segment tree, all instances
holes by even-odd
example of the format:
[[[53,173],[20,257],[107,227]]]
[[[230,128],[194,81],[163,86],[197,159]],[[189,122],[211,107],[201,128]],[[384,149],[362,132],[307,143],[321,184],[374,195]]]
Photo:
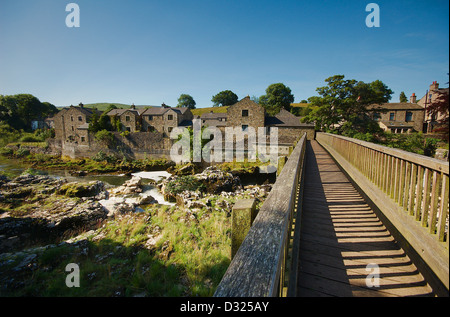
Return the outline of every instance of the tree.
[[[294,97],[292,93],[290,88],[281,83],[276,83],[270,85],[266,90],[266,94],[260,97],[260,103],[266,110],[269,115],[275,115],[280,112],[283,108],[290,111],[290,106],[294,101]]]
[[[433,116],[437,118],[437,126],[433,130],[433,132],[442,133],[445,137],[448,142],[449,135],[449,92],[442,92],[438,91],[439,96],[427,107],[427,114]]]
[[[230,106],[238,102],[238,97],[235,93],[230,90],[226,90],[220,92],[214,96],[213,96],[211,101],[215,104],[213,104],[214,107],[223,106]]]
[[[19,95],[7,96],[0,96],[0,118],[6,122],[12,127],[18,129],[31,130],[31,121],[39,119],[43,119],[53,114],[58,112],[57,108],[52,104],[47,102],[41,103],[38,98],[30,94],[17,94]]]
[[[408,100],[404,92],[402,91],[399,96],[400,100],[400,103],[407,103],[408,101]]]
[[[178,99],[178,103],[177,107],[186,107],[190,109],[195,109],[196,107],[196,103],[193,98],[193,97],[187,94],[181,94],[179,98]]]
[[[369,105],[386,103],[391,99],[392,91],[383,83],[379,80],[370,83],[366,83],[352,79],[347,81],[344,75],[335,75],[325,80],[327,86],[316,88],[320,96],[315,96],[308,99],[311,104],[317,107],[301,120],[304,122],[315,122],[317,130],[338,130],[338,132],[359,132],[366,133],[372,130],[379,131],[378,126],[371,118],[370,113],[367,109]]]

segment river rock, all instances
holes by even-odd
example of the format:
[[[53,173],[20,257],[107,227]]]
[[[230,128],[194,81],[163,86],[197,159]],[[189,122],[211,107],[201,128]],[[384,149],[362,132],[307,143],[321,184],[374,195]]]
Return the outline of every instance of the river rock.
[[[223,171],[213,166],[209,166],[202,173],[194,175],[196,179],[204,184],[206,188],[206,192],[212,194],[219,194],[223,191],[228,192],[232,192],[238,189],[242,188],[239,177],[235,176],[231,173]]]
[[[0,219],[0,253],[13,249],[18,249],[26,245],[30,242],[37,243],[48,243],[63,236],[67,232],[72,232],[78,230],[89,230],[97,227],[107,216],[107,210],[98,202],[91,199],[84,201],[75,201],[71,198],[67,198],[54,201],[51,205],[43,205],[38,208],[33,208],[21,217],[11,216],[5,212]]]
[[[122,186],[119,186],[110,190],[110,194],[115,196],[120,195],[125,195],[141,193],[142,191],[142,178],[138,176],[133,176],[130,180],[126,181]]]

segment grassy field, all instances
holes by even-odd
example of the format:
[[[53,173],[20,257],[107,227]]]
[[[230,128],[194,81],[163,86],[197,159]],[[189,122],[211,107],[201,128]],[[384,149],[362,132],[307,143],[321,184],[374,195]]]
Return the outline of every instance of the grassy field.
[[[226,113],[228,108],[228,106],[223,106],[225,107],[214,107],[200,108],[191,110],[191,111],[193,114],[194,115],[198,115],[200,116],[205,113],[211,112],[211,111],[215,113]]]
[[[92,103],[94,104],[89,104],[83,105],[87,108],[95,108],[100,111],[104,111],[112,104],[119,108],[126,109],[127,109],[131,107],[131,105],[122,104],[118,103]]]

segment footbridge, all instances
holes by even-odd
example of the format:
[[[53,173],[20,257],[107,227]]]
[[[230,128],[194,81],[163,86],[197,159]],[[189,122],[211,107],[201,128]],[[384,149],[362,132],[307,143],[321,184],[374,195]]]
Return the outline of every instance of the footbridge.
[[[215,293],[215,297],[320,297],[324,296],[365,297],[449,296],[449,238],[448,234],[449,188],[449,163],[396,149],[331,134],[317,133],[316,139],[309,141],[303,136],[289,157],[270,193],[253,222]]]

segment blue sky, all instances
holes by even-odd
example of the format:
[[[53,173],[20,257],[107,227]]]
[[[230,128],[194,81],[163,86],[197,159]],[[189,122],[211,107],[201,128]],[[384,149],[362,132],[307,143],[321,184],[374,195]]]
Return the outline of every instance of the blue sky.
[[[442,87],[447,87],[449,67],[449,4],[447,0],[408,1],[318,0],[311,1],[295,0],[128,0],[0,0],[0,94],[31,93],[40,99],[61,106],[82,103],[112,102],[141,105],[176,105],[179,95],[185,93],[193,95],[198,107],[210,107],[212,96],[223,90],[233,90],[239,97],[263,95],[270,84],[281,82],[291,88],[297,102],[317,94],[316,88],[325,85],[324,79],[342,73],[347,78],[369,82],[379,79],[395,92],[391,102],[397,102],[399,93],[403,90],[409,97],[413,92],[421,98],[433,81],[438,81]],[[69,2],[76,2],[80,8],[80,28],[68,28],[64,22],[68,13],[64,10]],[[364,10],[369,2],[376,2],[380,8],[380,28],[368,28],[365,23],[368,13]]]

